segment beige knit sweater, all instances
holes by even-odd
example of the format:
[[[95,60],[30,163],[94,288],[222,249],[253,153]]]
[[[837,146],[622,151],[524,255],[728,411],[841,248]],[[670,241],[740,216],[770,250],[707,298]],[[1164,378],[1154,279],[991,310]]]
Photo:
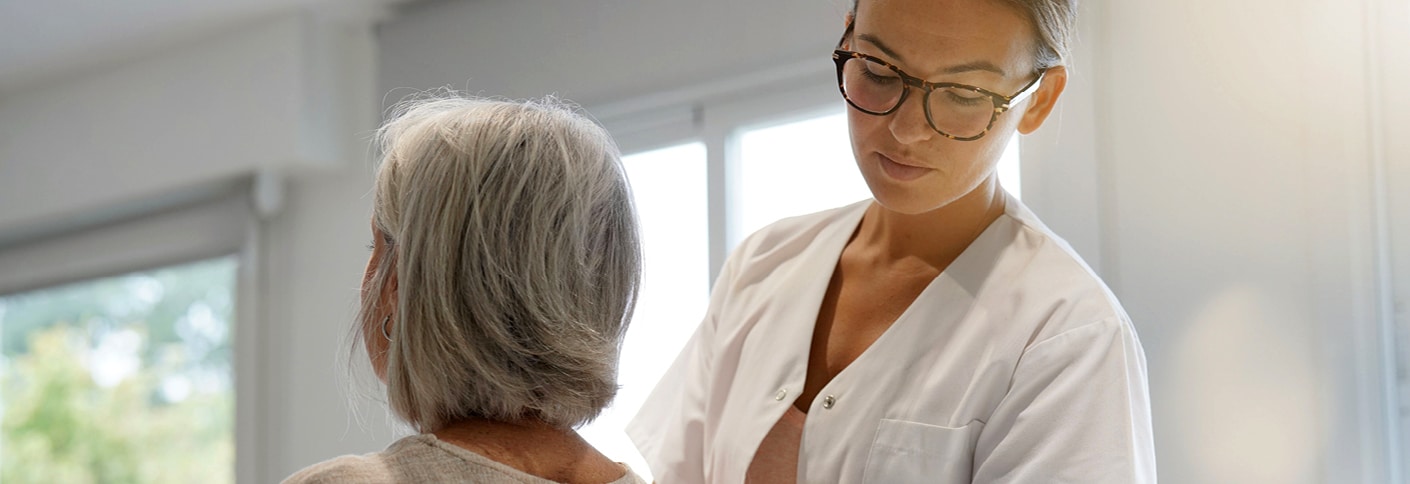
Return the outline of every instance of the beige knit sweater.
[[[358,456],[344,456],[310,466],[287,478],[283,484],[366,483],[408,483],[549,484],[553,482],[517,470],[470,451],[439,440],[432,434],[421,434],[404,438],[392,444],[385,451]],[[608,484],[646,484],[640,477],[628,470],[625,476]]]

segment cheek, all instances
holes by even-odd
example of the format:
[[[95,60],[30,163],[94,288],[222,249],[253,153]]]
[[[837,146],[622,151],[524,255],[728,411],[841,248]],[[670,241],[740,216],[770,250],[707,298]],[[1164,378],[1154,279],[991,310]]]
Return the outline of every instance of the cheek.
[[[362,281],[362,290],[365,292],[373,274],[376,264],[376,256],[374,255],[370,256],[365,266]]]
[[[996,166],[1006,151],[1010,142],[1014,140],[1019,136],[1013,124],[1002,124],[996,120],[996,128],[978,142],[980,150],[977,155],[989,162],[990,167]],[[1006,120],[1010,123],[1016,122],[1017,118]]]
[[[937,151],[945,154],[947,158],[953,161],[956,172],[966,173],[966,178],[982,178],[993,171],[1002,157],[1009,143],[1017,134],[1015,125],[1019,118],[1015,116],[1011,117],[1006,114],[995,120],[993,128],[978,140],[968,141],[940,140],[936,145]]]
[[[371,293],[371,282],[376,271],[379,260],[378,254],[375,251],[369,258],[363,273],[359,292],[360,296],[360,302],[365,309],[371,304],[376,303],[375,295]]]
[[[886,117],[869,115],[847,107],[848,130],[854,153],[859,159],[866,153],[877,149],[879,136],[890,136],[886,123]]]
[[[386,354],[389,349],[389,343],[382,334],[382,317],[368,313],[360,323],[360,329],[365,351],[374,373],[385,382]]]

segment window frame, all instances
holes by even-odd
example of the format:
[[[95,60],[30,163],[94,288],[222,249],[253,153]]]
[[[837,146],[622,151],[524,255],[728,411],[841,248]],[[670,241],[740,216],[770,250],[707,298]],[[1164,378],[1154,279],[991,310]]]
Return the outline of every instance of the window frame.
[[[267,392],[268,373],[257,350],[263,347],[263,331],[256,311],[259,226],[247,180],[207,186],[166,199],[135,204],[120,217],[111,217],[64,228],[40,231],[6,240],[0,247],[0,294],[10,294],[233,255],[237,261],[234,304],[235,314],[231,322],[233,389],[235,393],[234,438],[235,455],[233,472],[235,482],[256,482],[266,462],[260,451],[267,412],[259,406]]]
[[[617,103],[602,104],[588,107],[615,138],[622,153],[629,154],[683,143],[702,142],[706,148],[710,285],[717,278],[730,250],[747,234],[739,234],[730,215],[734,209],[730,189],[737,171],[730,168],[739,158],[738,135],[748,129],[800,120],[833,112],[846,102],[837,94],[833,79],[833,67],[825,52],[813,60],[776,66],[735,77],[727,77]]]

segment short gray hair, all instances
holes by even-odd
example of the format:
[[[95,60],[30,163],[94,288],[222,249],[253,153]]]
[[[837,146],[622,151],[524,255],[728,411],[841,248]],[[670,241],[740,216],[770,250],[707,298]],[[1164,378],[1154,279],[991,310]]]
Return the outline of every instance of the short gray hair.
[[[422,432],[434,431],[460,419],[477,417],[503,421],[534,418],[562,428],[591,422],[614,398],[620,346],[638,294],[641,260],[639,235],[631,192],[616,146],[606,131],[554,98],[522,102],[440,96],[400,104],[377,134],[382,156],[375,184],[373,223],[393,246],[363,290],[378,295],[391,272],[396,271],[398,295],[387,356],[387,395],[392,411]],[[359,323],[377,325],[374,314],[375,297],[364,297]]]

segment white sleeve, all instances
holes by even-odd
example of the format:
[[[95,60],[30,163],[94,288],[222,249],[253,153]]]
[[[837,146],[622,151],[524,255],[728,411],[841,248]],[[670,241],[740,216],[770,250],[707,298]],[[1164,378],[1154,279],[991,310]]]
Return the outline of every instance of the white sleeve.
[[[706,433],[708,404],[713,380],[717,377],[713,374],[718,316],[727,302],[737,257],[731,257],[717,279],[705,317],[683,349],[644,402],[640,410],[625,429],[650,468],[655,481],[661,483],[705,484]]]
[[[1029,347],[1019,361],[1009,391],[981,430],[974,456],[973,483],[1156,483],[1156,473],[1145,359],[1142,349],[1129,323],[1113,318],[1073,328]]]

